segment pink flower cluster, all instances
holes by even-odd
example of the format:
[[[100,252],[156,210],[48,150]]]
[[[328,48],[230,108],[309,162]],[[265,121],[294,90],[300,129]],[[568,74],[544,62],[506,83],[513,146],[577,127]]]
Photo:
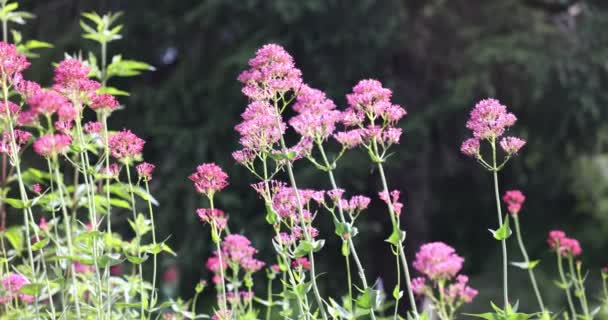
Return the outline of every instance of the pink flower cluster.
[[[38,154],[44,157],[50,157],[67,152],[72,142],[72,138],[70,136],[63,134],[47,134],[40,137],[33,145],[34,151]]]
[[[227,225],[228,219],[223,211],[219,209],[199,208],[196,212],[200,219],[205,223],[211,224],[221,230],[225,229]]]
[[[155,165],[145,162],[142,163],[136,166],[136,170],[138,174],[139,178],[143,179],[145,181],[150,181],[152,178],[152,174],[155,168]]]
[[[282,121],[277,122],[277,111],[266,101],[252,101],[241,115],[243,121],[234,128],[240,135],[239,143],[243,146],[245,152],[249,153],[252,156],[244,158],[249,159],[257,152],[266,152],[272,149],[272,146],[279,141],[280,137],[284,134],[286,127]],[[246,162],[242,160],[238,157],[234,158],[240,163]]]
[[[567,237],[565,232],[561,230],[553,230],[549,232],[549,236],[547,242],[550,248],[564,256],[578,256],[582,254],[582,249],[578,240],[571,238]]]
[[[10,303],[11,300],[18,298],[25,303],[30,303],[34,301],[34,297],[26,294],[19,293],[20,289],[25,285],[31,283],[24,275],[17,273],[9,273],[2,281],[2,286],[5,292],[5,296],[0,297],[0,304],[5,304]]]
[[[343,132],[339,132],[334,135],[335,139],[346,148],[350,149],[362,144],[366,144],[374,141],[386,148],[391,145],[399,143],[402,132],[400,128],[395,127],[396,123],[408,113],[399,105],[392,104],[391,100],[392,94],[391,90],[384,88],[378,80],[369,79],[361,81],[353,87],[353,92],[347,95],[347,99],[349,106],[342,114],[342,122],[349,130]]]
[[[293,108],[298,114],[290,119],[289,124],[293,127],[295,131],[303,137],[321,141],[326,139],[335,132],[336,125],[341,119],[341,112],[337,110],[333,101],[327,98],[324,92],[310,87],[304,84],[299,91]]]
[[[5,42],[0,42],[0,74],[10,81],[14,81],[15,78],[20,79],[21,77],[21,72],[29,67],[30,65],[25,55],[19,53],[17,48],[15,45]]]
[[[296,193],[293,188],[280,185],[272,196],[272,204],[274,209],[282,219],[286,219],[290,218],[297,222],[300,222],[300,216],[298,210],[298,200],[296,196]],[[303,214],[306,222],[310,222],[312,219],[312,213],[306,209],[312,201],[320,204],[324,202],[324,191],[320,191],[309,189],[298,189],[299,200],[303,208]]]
[[[106,112],[108,113],[113,111],[119,107],[119,103],[113,95],[107,94],[97,94],[92,97],[90,107],[92,110]]]
[[[218,256],[218,252],[214,252],[214,256],[210,257],[207,261],[206,265],[207,269],[213,272],[218,276],[220,268],[226,269],[229,266],[233,267],[238,266],[248,273],[253,273],[259,271],[264,267],[265,263],[255,258],[254,256],[257,251],[254,247],[252,247],[249,239],[242,235],[236,234],[230,234],[224,238],[221,244],[221,258],[223,263],[220,266],[220,257]],[[217,283],[219,278],[215,277],[213,281]]]
[[[451,280],[456,277],[455,281],[443,288],[441,294],[446,299],[446,303],[457,306],[461,303],[471,303],[473,299],[477,296],[478,291],[468,286],[469,277],[462,275],[457,275],[461,270],[464,259],[456,254],[453,248],[441,242],[433,242],[422,245],[420,249],[416,255],[416,259],[413,264],[414,268],[425,275],[433,284],[428,286],[426,277],[418,277],[411,280],[411,290],[418,296],[433,295],[433,289],[438,287],[437,283]]]
[[[308,258],[304,257],[300,257],[295,259],[292,261],[292,267],[298,269],[306,270],[310,270],[312,266]]]
[[[13,133],[14,133],[15,142],[16,150],[12,150],[12,142],[11,144],[12,137],[9,131],[3,133],[2,138],[0,142],[0,153],[9,154],[16,154],[20,152],[21,147],[28,143],[32,136],[29,132],[18,129],[14,129]]]
[[[129,130],[124,129],[121,131],[113,134],[109,136],[109,146],[112,156],[118,160],[130,162],[141,155],[145,141],[137,136]]]
[[[475,157],[479,156],[481,140],[490,140],[499,139],[506,131],[510,127],[514,125],[517,120],[514,114],[507,111],[507,107],[501,104],[498,100],[489,98],[479,101],[471,111],[469,119],[465,126],[472,131],[473,137],[464,141],[461,147],[461,152],[468,156]],[[500,147],[509,155],[515,154],[525,145],[525,141],[516,137],[503,137],[499,142]]]
[[[507,204],[507,208],[510,214],[515,215],[517,215],[521,209],[522,206],[526,198],[523,193],[519,190],[510,190],[505,192],[502,199]]]
[[[190,175],[189,178],[194,184],[195,188],[199,193],[204,194],[211,197],[214,193],[223,189],[228,185],[228,176],[219,166],[214,163],[205,163],[200,165],[196,167],[196,172]]]
[[[100,83],[88,78],[89,68],[84,63],[77,59],[69,58],[60,62],[55,69],[53,88],[73,100],[79,100],[83,98],[86,100],[95,95],[95,91],[101,87]]]
[[[380,192],[379,193],[379,198],[393,208],[394,212],[397,216],[400,216],[403,208],[403,203],[399,202],[400,195],[400,191],[396,190],[394,190],[389,193],[384,191]]]
[[[413,264],[414,268],[425,275],[431,280],[446,279],[451,279],[461,270],[464,260],[463,258],[456,254],[455,249],[442,242],[433,242],[422,245],[416,254],[416,258]]]
[[[267,44],[257,50],[255,57],[249,60],[249,69],[241,73],[237,79],[244,84],[242,91],[246,96],[253,100],[267,100],[283,94],[289,91],[297,91],[302,82],[301,75],[301,71],[295,67],[294,61],[290,54],[282,47],[276,44]]]

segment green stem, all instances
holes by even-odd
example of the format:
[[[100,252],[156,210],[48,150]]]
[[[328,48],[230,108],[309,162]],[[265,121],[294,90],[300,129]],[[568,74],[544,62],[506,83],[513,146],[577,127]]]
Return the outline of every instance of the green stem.
[[[579,272],[575,269],[574,265],[573,256],[569,254],[568,259],[569,267],[571,278],[573,278],[575,286],[575,289],[578,294],[574,295],[578,298],[584,313],[586,319],[591,319],[589,311],[588,304],[585,291],[584,284],[581,277]]]
[[[496,146],[495,139],[492,139],[491,144],[492,148],[493,166],[493,177],[495,196],[497,212],[497,216],[499,224],[499,228],[503,226],[503,221],[501,205],[499,192],[498,179],[498,173],[496,154]],[[506,309],[509,304],[508,291],[508,259],[507,254],[506,239],[502,239],[501,242],[502,255],[503,283],[503,288],[504,308]]]
[[[564,286],[567,286],[567,288],[564,288],[566,294],[568,305],[570,309],[572,315],[572,319],[577,319],[577,315],[576,310],[573,303],[570,291],[570,285],[566,278],[563,268],[562,256],[559,249],[557,249],[556,252],[557,258],[558,270],[561,281]]]
[[[540,308],[543,313],[545,312],[545,308],[541,294],[539,289],[537,283],[533,269],[530,265],[530,262],[528,254],[524,244],[520,229],[519,218],[517,214],[512,215],[515,226],[517,240],[523,257],[526,264],[528,273]]]
[[[212,232],[217,235],[217,238],[212,239],[216,246],[217,253],[219,261],[219,266],[221,282],[221,291],[220,295],[221,297],[221,301],[223,305],[223,310],[228,310],[227,299],[226,295],[227,295],[226,287],[225,282],[224,265],[221,247],[221,231],[216,228],[215,224],[211,224],[213,229]],[[209,200],[211,210],[214,210],[214,203],[212,195]],[[222,305],[219,306],[222,307]]]
[[[74,300],[75,307],[77,315],[77,318],[81,318],[79,301],[75,271],[72,258],[74,255],[74,250],[72,240],[71,220],[68,214],[63,192],[64,184],[59,172],[59,166],[55,157],[52,162],[54,169],[55,180],[57,185],[57,188],[59,193],[60,203],[63,215],[64,227],[65,229],[68,247],[68,253],[70,257],[69,262],[70,266],[69,266],[73,288],[72,292]]]
[[[156,252],[153,256],[153,268],[152,283],[152,287],[150,309],[148,315],[149,320],[151,315],[151,310],[154,306],[156,302],[156,287],[157,265],[157,256]],[[152,230],[151,229],[153,245],[155,248],[157,244],[156,239],[155,225],[154,218],[154,214],[150,197],[147,198],[149,214],[151,222]],[[147,194],[150,194],[149,184],[147,179],[144,179],[145,186]]]
[[[413,312],[416,319],[419,319],[418,311],[411,285],[411,279],[408,265],[403,246],[401,242],[397,247],[398,252],[401,262],[407,287],[408,296],[411,307]],[[389,191],[386,177],[384,171],[382,163],[378,161],[377,166],[380,174],[382,185],[383,192],[389,197]],[[387,202],[388,207],[390,216],[393,223],[393,227],[400,231],[398,222],[396,219],[394,209],[389,198]]]
[[[303,207],[293,171],[291,160],[288,160],[286,166],[289,179],[295,195],[301,226],[305,236],[306,241],[312,243],[312,238],[306,225],[303,211]],[[310,272],[312,285],[315,298],[321,315],[324,320],[328,320],[321,296],[318,288],[316,276],[314,253],[310,252],[308,256],[311,266]],[[277,105],[277,99],[274,103],[276,114],[277,127],[281,127],[280,115],[280,111]],[[283,136],[281,133],[280,142],[281,149],[284,154],[287,154],[287,147]]]
[[[352,311],[353,296],[352,291],[352,279],[351,274],[350,259],[350,255],[345,255],[345,259],[347,274],[348,295],[348,305],[349,311],[353,312]]]
[[[142,301],[140,303],[140,318],[143,319],[145,318],[144,303],[145,295],[145,291],[143,277],[142,265],[140,262],[138,265],[138,270],[140,285],[140,297]],[[137,220],[136,205],[133,187],[130,171],[130,165],[128,164],[126,165],[127,177],[129,186],[129,190],[131,199],[131,203],[133,219],[135,224]],[[141,238],[138,228],[135,228],[136,238],[136,245],[137,255],[138,259],[141,258],[141,250],[140,246]]]
[[[192,312],[193,317],[196,317],[196,307],[198,298],[200,294],[199,292],[196,292],[193,298],[191,309],[191,314]]]
[[[273,302],[272,289],[272,279],[269,278],[268,280],[267,291],[267,301],[268,305],[266,311],[266,320],[270,320],[271,318],[271,314]]]
[[[110,190],[110,177],[109,173],[110,163],[110,159],[109,138],[107,120],[107,115],[108,114],[104,113],[101,115],[103,126],[104,151],[105,157],[104,161],[105,163],[105,173],[107,176],[105,180],[105,184],[106,190],[105,194],[107,206],[106,223],[106,227],[108,235],[112,236],[112,224],[111,222],[112,210]],[[111,319],[112,315],[112,294],[111,281],[110,266],[107,266],[104,272],[107,276],[106,278],[107,302],[107,314]],[[108,249],[110,254],[112,251],[111,245]]]
[[[353,259],[357,268],[359,277],[364,290],[366,290],[369,288],[367,280],[365,275],[365,271],[362,264],[360,260],[355,246],[352,237],[347,238],[349,249],[353,257]],[[322,157],[325,166],[327,170],[331,185],[333,189],[338,189],[338,187],[334,177],[333,170],[327,157],[324,148],[322,144],[318,142],[317,145]],[[337,203],[340,220],[341,223],[345,224],[346,221],[341,204],[339,200]],[[377,319],[376,318],[374,309],[372,308],[370,312],[370,318],[373,320]]]
[[[396,274],[397,272],[396,279],[396,287],[399,292],[401,292],[401,270],[399,253],[397,251],[396,255],[392,248],[391,247],[391,250],[393,253],[395,257],[396,267]],[[399,303],[401,299],[401,297],[397,298],[396,298],[395,302],[394,313],[394,319],[399,319],[398,312],[399,307]]]

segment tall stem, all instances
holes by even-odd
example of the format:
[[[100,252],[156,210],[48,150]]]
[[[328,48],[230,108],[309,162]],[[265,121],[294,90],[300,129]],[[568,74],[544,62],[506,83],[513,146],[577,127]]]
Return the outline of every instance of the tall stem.
[[[293,171],[291,160],[288,160],[286,165],[290,183],[293,189],[296,199],[297,207],[300,219],[300,223],[305,236],[306,241],[311,242],[313,241],[308,228],[305,223],[305,219],[303,209],[303,207]],[[323,302],[318,288],[316,276],[314,253],[310,252],[308,256],[311,266],[310,271],[313,290],[316,301],[323,320],[328,320]],[[281,127],[280,115],[280,111],[277,104],[277,99],[274,103],[276,114],[277,127]],[[282,152],[286,155],[288,150],[282,133],[280,136],[280,144]]]
[[[224,264],[221,247],[221,231],[216,228],[215,224],[211,224],[213,229],[212,232],[217,236],[212,239],[216,246],[217,253],[219,261],[219,265],[221,282],[221,297],[220,301],[222,302],[223,306],[222,305],[219,307],[223,307],[223,310],[228,310],[227,303],[227,294],[225,280]],[[212,195],[209,200],[211,210],[214,210],[214,203]]]
[[[411,279],[408,265],[403,246],[401,242],[397,247],[398,252],[401,262],[407,287],[408,296],[415,318],[419,319],[418,311],[411,285]],[[389,195],[389,191],[387,182],[382,163],[378,161],[377,166],[380,174],[383,191],[385,194]],[[398,222],[395,217],[394,209],[389,199],[387,203],[389,211],[389,214],[393,223],[393,227],[400,230]]]
[[[496,144],[495,139],[492,139],[491,144],[492,148],[493,166],[493,176],[495,196],[497,211],[497,216],[499,224],[499,228],[503,226],[503,221],[501,205],[499,192],[498,179],[498,171],[496,155]],[[508,260],[507,254],[506,239],[501,239],[502,256],[503,278],[503,292],[504,306],[505,310],[509,304],[508,293]]]
[[[153,256],[153,264],[152,287],[150,308],[151,309],[153,308],[156,302],[156,286],[157,264],[157,256],[156,252]],[[153,245],[155,248],[157,244],[156,239],[155,225],[154,218],[154,214],[150,197],[147,198],[149,214],[151,222],[152,230],[151,229]],[[144,180],[146,191],[150,195],[149,183],[147,178]],[[149,309],[148,317],[149,319],[151,315],[151,311]]]
[[[533,269],[530,265],[530,262],[528,254],[524,244],[520,229],[519,218],[517,214],[512,215],[515,226],[516,231],[516,235],[521,252],[523,257],[526,264],[528,273],[540,308],[543,313],[545,312],[545,308],[541,294],[539,289],[537,283]]]
[[[365,271],[362,264],[360,260],[355,246],[352,237],[348,237],[347,241],[348,243],[349,249],[352,256],[356,266],[360,280],[364,290],[367,290],[369,286],[365,275]],[[317,143],[318,148],[322,156],[323,161],[328,173],[331,185],[333,189],[338,189],[338,187],[334,177],[332,166],[331,166],[327,157],[322,143]],[[346,221],[341,202],[339,201],[337,202],[340,222],[344,224],[346,223]],[[376,319],[375,312],[373,307],[370,312],[370,316],[372,320]]]
[[[71,220],[68,214],[63,192],[64,184],[59,172],[59,166],[55,158],[52,162],[54,168],[55,182],[56,180],[57,188],[59,193],[60,203],[63,215],[64,226],[68,245],[68,253],[70,257],[72,257],[74,256],[74,252],[72,240]],[[79,319],[81,318],[78,291],[76,287],[75,269],[71,258],[69,260],[69,266],[73,288],[71,289],[74,300],[76,312]]]
[[[578,298],[584,313],[586,319],[591,319],[589,311],[587,299],[583,281],[578,270],[574,266],[573,256],[571,254],[568,258],[568,261],[570,273],[575,285],[575,289],[578,294],[575,294]]]
[[[111,178],[109,173],[110,169],[110,159],[109,138],[107,120],[107,115],[105,112],[101,115],[103,126],[104,153],[105,173],[107,176],[105,180],[105,194],[107,206],[106,223],[106,228],[108,235],[112,236],[112,221],[111,223],[112,210],[110,190],[110,182]],[[110,270],[111,266],[107,266],[103,274],[106,274],[107,308],[107,314],[110,318],[112,314],[112,291],[110,278],[111,278]],[[110,245],[109,249],[111,254],[112,247]]]
[[[145,318],[144,304],[145,296],[145,291],[143,278],[142,263],[138,263],[138,270],[140,285],[140,296],[141,300],[140,305],[140,318],[143,319]],[[133,187],[130,171],[130,165],[126,164],[127,177],[129,186],[129,190],[131,199],[131,203],[133,219],[135,224],[137,220],[136,205]],[[141,250],[140,246],[141,238],[138,228],[135,228],[136,238],[136,243],[137,257],[141,259]]]
[[[568,305],[570,309],[572,317],[572,319],[577,319],[576,309],[575,308],[572,299],[570,291],[570,286],[569,282],[568,282],[563,269],[563,261],[562,256],[560,252],[560,250],[556,250],[558,269],[560,279],[563,285],[568,287],[563,288],[565,289]]]
[[[271,318],[271,314],[273,302],[272,289],[272,279],[269,278],[268,280],[267,291],[267,299],[268,305],[266,311],[266,320],[270,320]]]

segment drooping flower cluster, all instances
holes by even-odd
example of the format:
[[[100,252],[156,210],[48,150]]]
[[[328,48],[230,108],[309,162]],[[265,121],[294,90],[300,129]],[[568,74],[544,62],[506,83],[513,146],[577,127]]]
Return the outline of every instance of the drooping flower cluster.
[[[561,230],[553,230],[549,232],[549,236],[547,240],[550,249],[559,253],[563,256],[578,256],[582,254],[582,249],[578,240],[571,238],[567,237],[565,232]]]
[[[215,209],[207,208],[199,208],[196,212],[200,219],[205,223],[211,224],[219,230],[224,230],[227,225],[228,219],[223,211],[219,209],[213,208]]]
[[[510,214],[515,215],[517,215],[521,209],[522,206],[526,198],[523,193],[519,190],[510,190],[505,192],[502,199],[507,204],[507,208]]]
[[[400,195],[400,191],[396,190],[394,190],[390,192],[390,193],[382,191],[383,192],[379,192],[379,195],[380,199],[389,205],[393,208],[394,212],[397,216],[401,215],[401,214],[403,207],[403,203],[399,202]]]
[[[108,141],[110,150],[113,157],[121,161],[129,163],[134,160],[140,157],[142,152],[145,141],[137,136],[129,130],[124,129],[121,131],[113,134],[109,136],[109,141]]]
[[[394,125],[408,113],[402,107],[391,102],[392,92],[388,89],[383,87],[381,83],[377,80],[371,79],[361,81],[353,87],[353,92],[347,95],[347,99],[349,106],[342,114],[342,122],[348,130],[343,132],[339,132],[334,135],[335,139],[346,148],[350,149],[362,144],[378,143],[385,149],[394,144],[399,143],[402,132],[403,131]]]
[[[518,137],[502,137],[508,128],[514,125],[517,120],[515,115],[507,111],[507,107],[501,104],[498,100],[489,98],[479,101],[471,111],[469,119],[466,124],[467,128],[472,131],[473,137],[464,141],[461,146],[461,152],[466,155],[472,157],[480,158],[480,141],[486,140],[492,143],[498,142],[503,151],[508,155],[516,154],[527,143]]]
[[[189,178],[194,184],[196,191],[209,197],[212,197],[215,192],[219,191],[228,186],[228,176],[219,166],[214,163],[205,163],[200,165],[196,167],[196,172],[190,175]]]

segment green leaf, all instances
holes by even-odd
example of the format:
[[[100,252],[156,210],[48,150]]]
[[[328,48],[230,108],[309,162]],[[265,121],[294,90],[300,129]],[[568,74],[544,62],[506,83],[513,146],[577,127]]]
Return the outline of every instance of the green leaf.
[[[47,246],[50,240],[48,239],[50,238],[44,238],[35,243],[31,246],[32,251],[36,251],[41,249]]]
[[[539,264],[540,260],[532,260],[534,261],[524,262],[511,262],[510,264],[517,267],[521,269],[527,270],[528,269],[533,269]]]
[[[356,305],[361,308],[364,309],[371,309],[374,307],[376,299],[377,294],[376,291],[370,288],[368,288],[362,292],[356,300]]]
[[[23,250],[24,246],[23,239],[23,231],[21,226],[15,226],[8,228],[4,233],[4,237],[8,240],[14,249],[19,253]]]
[[[507,239],[512,234],[511,230],[509,226],[509,215],[506,215],[505,220],[501,227],[498,229],[494,231],[495,230],[489,229],[489,230],[493,235],[495,239],[500,241],[503,240]]]
[[[271,225],[274,225],[276,221],[277,215],[276,211],[273,208],[271,203],[267,203],[265,204],[266,210],[266,214],[265,218],[267,223]]]
[[[20,293],[32,296],[39,296],[42,290],[45,286],[44,284],[32,283],[24,285],[19,289]]]
[[[401,299],[403,295],[403,291],[400,290],[399,286],[395,286],[393,291],[392,294],[395,300],[399,300]]]
[[[120,264],[124,261],[120,258],[120,254],[118,253],[108,253],[103,255],[98,259],[98,264],[99,268],[104,268]]]
[[[294,255],[296,258],[308,255],[309,253],[313,252],[314,248],[313,244],[308,241],[304,240],[302,240],[298,245],[294,253]]]
[[[105,93],[116,96],[128,96],[130,95],[129,92],[118,89],[119,88],[111,87],[107,86],[96,91],[99,93]]]
[[[393,231],[389,237],[385,241],[394,245],[395,246],[399,246],[401,243],[405,238],[405,232],[400,230],[397,228],[393,228]]]
[[[141,264],[147,260],[148,258],[147,254],[140,257],[139,257],[127,254],[126,256],[128,261],[132,263],[137,265]]]
[[[6,198],[1,200],[3,201],[12,207],[18,209],[22,209],[26,207],[26,205],[23,201],[19,199],[10,198]]]
[[[343,241],[342,243],[341,252],[343,256],[348,257],[350,254],[350,249],[347,241]]]
[[[488,312],[488,313],[477,314],[473,314],[465,313],[464,315],[480,318],[488,320],[502,320],[497,314]]]

